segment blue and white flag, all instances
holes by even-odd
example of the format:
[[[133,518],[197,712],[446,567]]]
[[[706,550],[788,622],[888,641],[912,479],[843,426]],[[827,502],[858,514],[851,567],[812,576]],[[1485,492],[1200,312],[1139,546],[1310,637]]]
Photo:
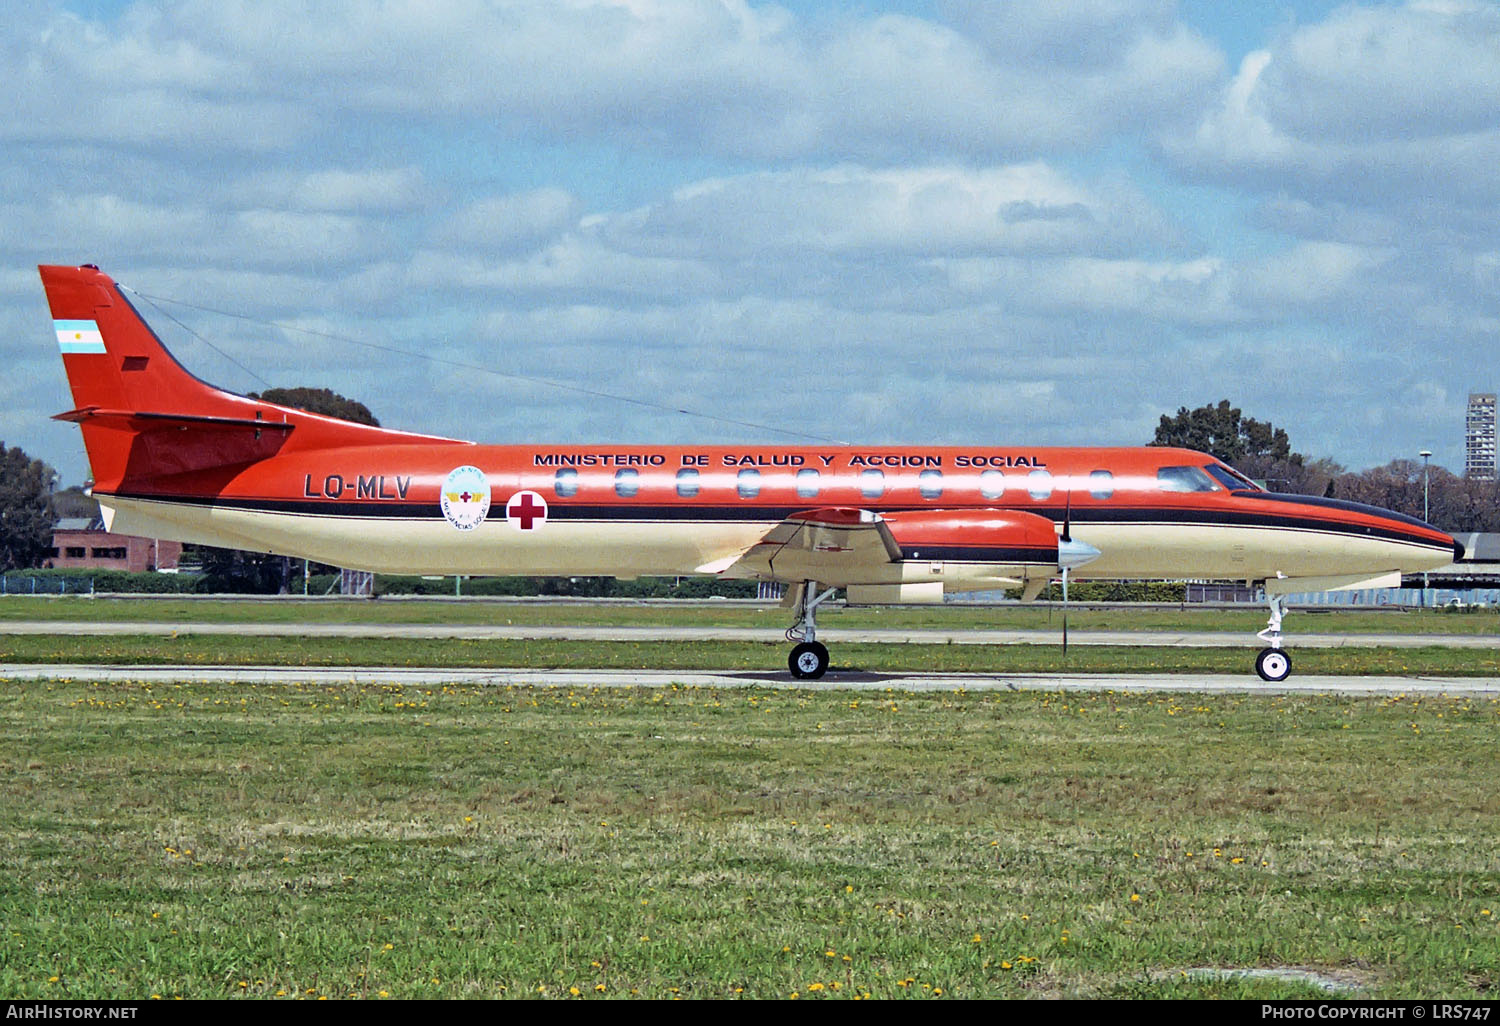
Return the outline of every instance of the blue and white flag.
[[[65,354],[104,354],[106,350],[102,336],[96,322],[92,320],[55,320],[54,324],[60,351]]]

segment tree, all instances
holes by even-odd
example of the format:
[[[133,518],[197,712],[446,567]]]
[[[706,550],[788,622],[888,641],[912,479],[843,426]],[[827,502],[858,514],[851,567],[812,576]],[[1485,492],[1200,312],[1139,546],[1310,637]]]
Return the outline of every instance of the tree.
[[[41,460],[32,459],[19,447],[6,448],[0,441],[0,570],[37,567],[50,552],[55,521],[51,500],[57,474]]]
[[[1241,411],[1226,399],[1213,406],[1206,405],[1190,411],[1182,406],[1175,417],[1162,415],[1151,445],[1182,447],[1208,453],[1231,465],[1250,457],[1302,463],[1304,457],[1291,451],[1287,432],[1268,423],[1242,417]]]
[[[379,427],[379,422],[364,404],[347,398],[326,388],[295,387],[291,388],[271,388],[262,393],[249,393],[249,398],[270,402],[344,420]]]
[[[1272,490],[1322,495],[1343,469],[1331,461],[1320,460],[1310,464],[1303,455],[1292,450],[1287,432],[1269,423],[1246,417],[1226,399],[1213,406],[1205,405],[1193,410],[1181,406],[1175,416],[1162,415],[1151,445],[1186,448],[1210,454],[1255,480],[1265,481]]]
[[[71,518],[92,519],[100,515],[100,508],[97,500],[88,495],[82,486],[73,486],[66,489],[55,491],[52,495],[53,512],[57,519]]]
[[[1426,467],[1425,491],[1427,520],[1449,532],[1500,531],[1500,485],[1459,477],[1440,465]],[[1384,466],[1338,476],[1332,493],[1339,498],[1376,506],[1420,518],[1424,515],[1424,468],[1422,462],[1399,458]]]

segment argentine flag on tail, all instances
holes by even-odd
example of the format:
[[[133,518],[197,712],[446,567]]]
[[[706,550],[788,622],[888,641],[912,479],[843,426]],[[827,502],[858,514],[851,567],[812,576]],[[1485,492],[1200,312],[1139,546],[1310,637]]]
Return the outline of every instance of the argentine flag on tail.
[[[104,354],[106,351],[102,336],[96,322],[92,320],[53,320],[60,350],[64,354]]]

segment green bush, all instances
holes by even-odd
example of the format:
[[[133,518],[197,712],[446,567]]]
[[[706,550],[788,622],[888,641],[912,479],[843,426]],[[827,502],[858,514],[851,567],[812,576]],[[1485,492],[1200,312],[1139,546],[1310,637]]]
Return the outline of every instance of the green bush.
[[[1070,582],[1068,598],[1072,602],[1161,602],[1180,603],[1186,600],[1186,584],[1181,582],[1119,581],[1089,581],[1085,582]],[[1052,583],[1039,594],[1040,600],[1061,601],[1062,595],[1060,584]]]
[[[545,596],[605,598],[652,598],[755,597],[757,585],[748,581],[729,581],[708,577],[644,577],[632,580],[621,580],[609,577],[510,577],[465,577],[458,592],[464,596]],[[455,584],[452,576],[433,579],[411,576],[377,575],[375,587],[377,595],[455,595]]]

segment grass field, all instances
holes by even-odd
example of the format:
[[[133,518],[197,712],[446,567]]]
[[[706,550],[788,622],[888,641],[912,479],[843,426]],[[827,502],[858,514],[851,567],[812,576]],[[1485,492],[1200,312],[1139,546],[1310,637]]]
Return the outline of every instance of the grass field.
[[[86,637],[42,635],[0,636],[0,663],[151,665],[214,665],[460,667],[611,669],[750,670],[785,673],[788,646],[782,642],[693,641],[687,642],[285,637],[184,634],[176,637]],[[1248,635],[1244,648],[1121,646],[1071,646],[1065,657],[1059,645],[1016,645],[833,643],[833,671],[992,673],[1232,673],[1253,680],[1252,657],[1257,645]],[[1294,638],[1290,650],[1296,674],[1365,675],[1500,676],[1500,646],[1490,649],[1344,647],[1296,649]]]
[[[774,605],[721,602],[646,603],[549,601],[333,600],[266,599],[254,600],[0,596],[0,620],[310,623],[651,625],[784,628],[792,614]],[[819,610],[819,624],[845,628],[1056,629],[1061,623],[1061,608],[1045,604],[1013,604],[845,608],[834,603]],[[1337,610],[1293,610],[1287,617],[1288,632],[1335,633],[1488,634],[1500,639],[1500,610],[1477,610],[1472,612]],[[1255,632],[1265,626],[1267,614],[1263,609],[1075,607],[1070,612],[1070,627],[1079,630],[1161,630]]]
[[[1322,997],[1320,984],[1359,997],[1492,997],[1500,979],[1500,800],[1493,783],[1500,705],[1497,701],[1038,694],[867,694],[755,690],[551,690],[375,686],[155,686],[74,681],[7,686],[0,694],[0,850],[0,995],[7,997],[694,997]],[[1287,979],[1244,978],[1237,969],[1312,973]]]

